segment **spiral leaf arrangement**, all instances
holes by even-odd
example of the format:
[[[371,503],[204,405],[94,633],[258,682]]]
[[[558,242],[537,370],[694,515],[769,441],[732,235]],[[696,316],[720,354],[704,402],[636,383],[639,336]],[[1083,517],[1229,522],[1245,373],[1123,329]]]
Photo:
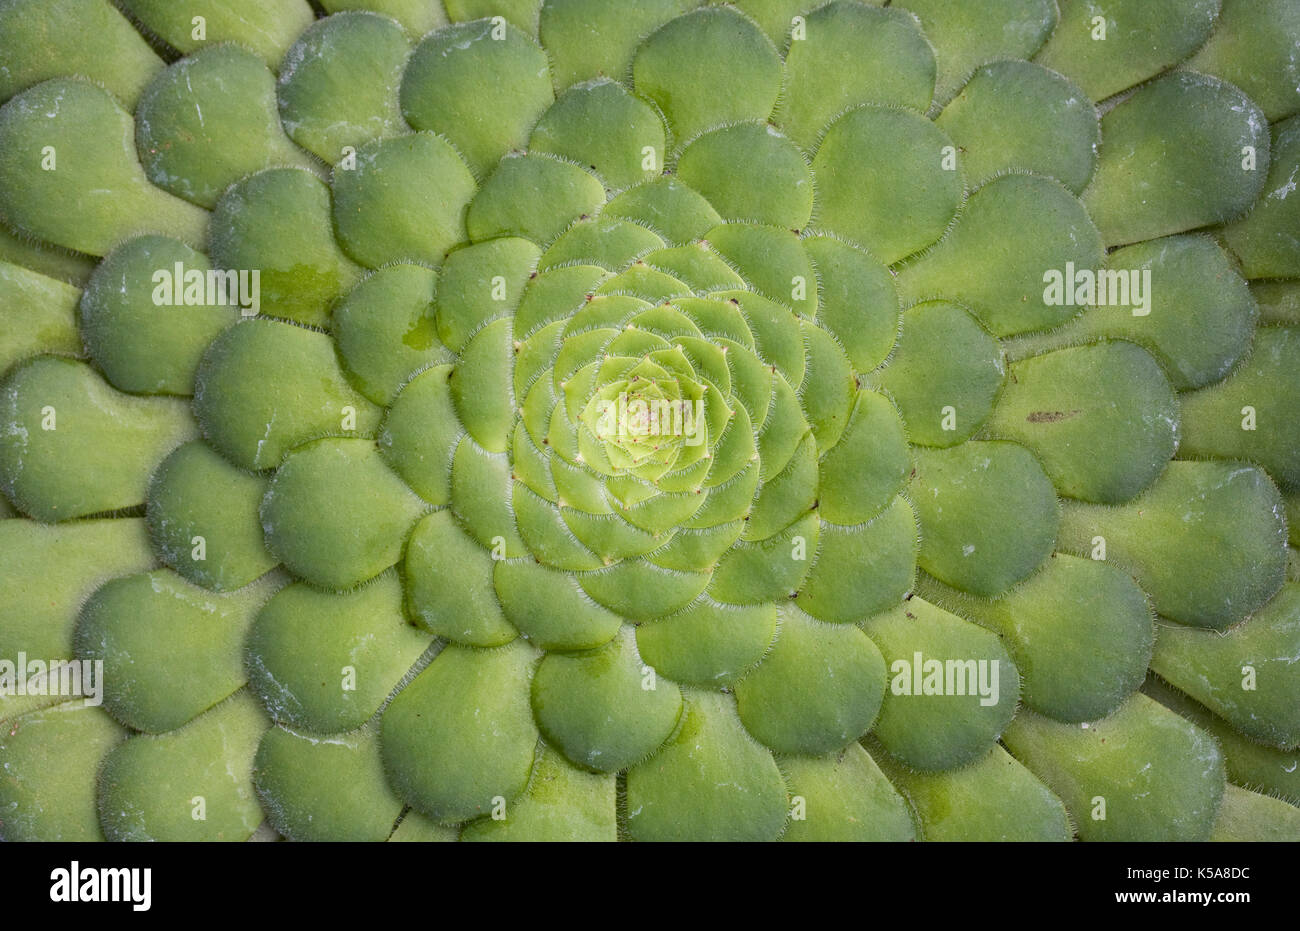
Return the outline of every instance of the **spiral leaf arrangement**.
[[[0,0],[0,489],[0,835],[8,839],[829,839],[1300,839],[1300,595],[1295,546],[1300,512],[1300,8],[1287,0],[912,0],[889,4],[807,0],[369,0]]]

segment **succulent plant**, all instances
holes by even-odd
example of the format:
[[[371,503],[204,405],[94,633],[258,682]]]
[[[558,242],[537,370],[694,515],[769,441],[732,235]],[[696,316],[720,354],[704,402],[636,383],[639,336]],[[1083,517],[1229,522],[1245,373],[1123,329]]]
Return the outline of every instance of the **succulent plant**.
[[[1038,839],[1300,839],[1300,199],[1300,7],[1291,0],[734,0],[259,0],[0,0],[0,835],[6,839]]]

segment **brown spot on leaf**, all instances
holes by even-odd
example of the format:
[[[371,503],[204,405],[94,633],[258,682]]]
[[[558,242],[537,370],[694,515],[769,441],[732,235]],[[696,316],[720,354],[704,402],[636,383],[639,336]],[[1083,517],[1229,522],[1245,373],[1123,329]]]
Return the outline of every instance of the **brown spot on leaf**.
[[[1033,411],[1028,414],[1026,420],[1031,423],[1054,423],[1070,419],[1080,414],[1081,410],[1076,409],[1071,411]]]

